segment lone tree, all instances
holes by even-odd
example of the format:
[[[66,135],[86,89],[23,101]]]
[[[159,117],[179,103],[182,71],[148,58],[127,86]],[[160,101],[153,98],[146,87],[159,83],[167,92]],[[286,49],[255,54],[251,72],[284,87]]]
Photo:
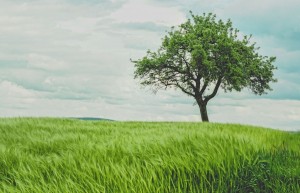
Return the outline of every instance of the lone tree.
[[[229,19],[226,23],[221,20],[216,21],[216,15],[211,13],[200,16],[194,15],[191,11],[191,18],[177,27],[172,27],[171,31],[163,38],[161,47],[156,52],[148,51],[146,56],[141,59],[132,61],[135,65],[135,78],[141,79],[141,84],[146,86],[151,85],[153,90],[172,88],[178,88],[187,95],[194,97],[200,109],[202,121],[209,121],[207,110],[207,104],[211,99],[215,97],[220,87],[226,92],[234,90],[239,91],[247,87],[255,94],[259,95],[266,94],[266,90],[271,90],[269,83],[277,81],[273,77],[273,70],[277,68],[272,64],[277,58],[259,55],[257,51],[260,49],[250,42],[251,36],[238,36],[240,31],[232,27],[232,23]]]

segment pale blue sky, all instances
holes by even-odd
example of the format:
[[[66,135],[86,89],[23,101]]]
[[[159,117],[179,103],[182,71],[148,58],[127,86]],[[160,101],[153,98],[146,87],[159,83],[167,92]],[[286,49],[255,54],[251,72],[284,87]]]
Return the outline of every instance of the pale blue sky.
[[[101,117],[118,120],[173,121],[200,121],[198,106],[193,106],[194,100],[174,90],[163,91],[153,95],[149,89],[141,89],[137,81],[133,79],[133,66],[129,58],[137,59],[145,55],[147,49],[157,50],[165,33],[170,27],[184,22],[189,16],[189,9],[195,14],[201,14],[205,12],[214,12],[218,18],[226,20],[230,18],[235,26],[244,34],[253,34],[253,39],[261,48],[260,52],[265,55],[278,57],[275,65],[279,68],[275,73],[278,82],[272,86],[274,90],[267,95],[261,96],[255,96],[247,90],[240,93],[219,93],[217,97],[210,101],[208,108],[211,122],[229,122],[258,125],[289,130],[300,130],[300,13],[300,1],[294,0],[281,1],[277,0],[189,0],[184,1],[174,0],[28,0],[0,0],[0,117],[15,116],[58,116],[65,117],[84,116]]]

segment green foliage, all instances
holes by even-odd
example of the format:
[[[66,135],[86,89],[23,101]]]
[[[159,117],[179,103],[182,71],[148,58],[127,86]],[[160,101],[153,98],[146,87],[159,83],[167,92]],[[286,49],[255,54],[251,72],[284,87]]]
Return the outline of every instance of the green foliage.
[[[216,20],[216,16],[210,13],[208,15],[198,16],[192,14],[192,19],[171,30],[165,37],[160,48],[157,52],[148,51],[147,56],[134,62],[136,67],[135,78],[141,78],[144,85],[154,85],[158,88],[163,87],[173,86],[181,88],[187,92],[195,96],[196,90],[200,93],[201,87],[196,85],[202,83],[203,87],[215,83],[221,78],[221,87],[226,90],[232,90],[241,91],[244,87],[248,87],[256,94],[262,94],[271,89],[268,83],[276,81],[273,77],[273,70],[276,68],[271,64],[275,61],[275,57],[260,56],[257,52],[258,48],[255,47],[255,43],[250,42],[251,36],[246,35],[242,38],[238,37],[239,30],[233,28],[230,19],[226,22]]]
[[[15,193],[64,192],[135,192],[139,193],[168,192],[234,193],[255,192],[296,193],[300,192],[300,133],[291,133],[241,125],[197,123],[153,123],[131,122],[87,122],[78,120],[52,119],[15,118],[13,119],[0,119],[0,192],[11,192]]]
[[[273,77],[273,71],[277,68],[273,65],[275,57],[262,56],[258,52],[258,48],[250,41],[251,36],[240,37],[239,30],[232,27],[232,23],[229,19],[226,23],[221,20],[217,21],[216,16],[211,13],[199,16],[191,14],[193,18],[173,29],[164,37],[161,47],[156,52],[148,51],[146,56],[141,59],[132,62],[135,64],[135,78],[141,79],[141,85],[150,86],[156,91],[159,89],[172,87],[181,89],[184,93],[195,98],[198,103],[206,106],[207,102],[215,96],[220,87],[226,91],[240,91],[244,88],[248,88],[258,95],[264,94],[271,89],[269,83],[277,81]],[[210,87],[212,91],[208,91]]]

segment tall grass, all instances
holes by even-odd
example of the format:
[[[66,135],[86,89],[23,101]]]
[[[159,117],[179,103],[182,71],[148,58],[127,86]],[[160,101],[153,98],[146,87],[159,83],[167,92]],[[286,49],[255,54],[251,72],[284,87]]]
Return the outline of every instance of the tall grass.
[[[0,122],[0,192],[24,193],[47,192],[77,193],[82,192],[94,193],[99,192],[134,192],[138,193],[193,192],[210,193],[259,192],[300,193],[300,134],[240,125],[205,123],[153,123],[131,122],[88,122],[77,120],[42,118],[2,118]]]

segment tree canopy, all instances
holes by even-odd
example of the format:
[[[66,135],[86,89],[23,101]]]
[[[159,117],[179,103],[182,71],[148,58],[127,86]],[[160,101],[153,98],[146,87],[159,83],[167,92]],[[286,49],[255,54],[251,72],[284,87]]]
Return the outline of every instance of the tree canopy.
[[[273,76],[273,72],[276,68],[273,64],[276,58],[274,57],[263,56],[258,53],[259,48],[256,44],[251,42],[251,35],[241,35],[238,29],[233,28],[231,20],[225,22],[221,20],[217,20],[215,15],[211,13],[198,16],[191,13],[191,18],[184,23],[176,27],[172,27],[170,31],[163,39],[160,48],[155,52],[148,50],[147,55],[140,59],[131,61],[135,64],[135,78],[140,79],[142,85],[150,86],[156,91],[159,89],[178,88],[187,95],[194,97],[200,109],[201,116],[203,121],[208,121],[206,106],[208,102],[215,96],[220,88],[226,91],[240,91],[244,88],[248,88],[255,94],[259,95],[266,94],[268,90],[271,90],[270,83],[277,81]]]

